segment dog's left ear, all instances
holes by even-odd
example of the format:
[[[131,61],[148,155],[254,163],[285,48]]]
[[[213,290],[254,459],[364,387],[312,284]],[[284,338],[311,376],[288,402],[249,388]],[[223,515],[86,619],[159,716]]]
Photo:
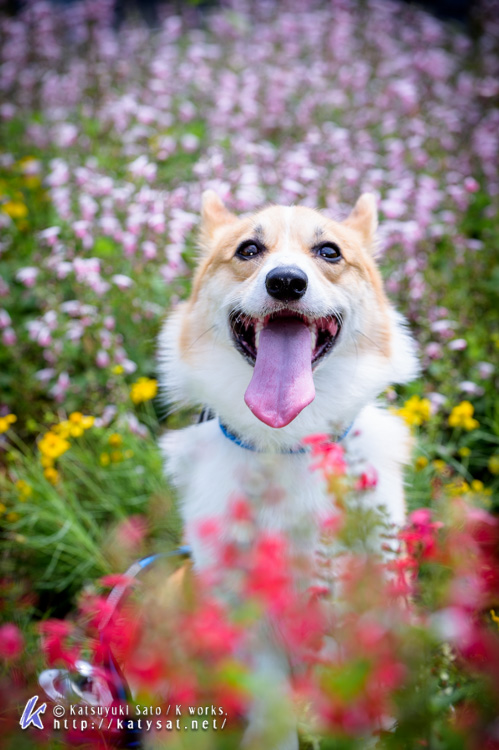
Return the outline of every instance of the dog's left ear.
[[[202,234],[207,238],[211,237],[218,227],[231,222],[237,221],[237,217],[228,210],[218,195],[212,190],[206,190],[202,196],[201,225]]]
[[[378,219],[376,201],[375,196],[371,193],[363,193],[357,201],[351,213],[343,223],[360,233],[366,246],[372,248],[374,247],[375,234],[378,224]]]

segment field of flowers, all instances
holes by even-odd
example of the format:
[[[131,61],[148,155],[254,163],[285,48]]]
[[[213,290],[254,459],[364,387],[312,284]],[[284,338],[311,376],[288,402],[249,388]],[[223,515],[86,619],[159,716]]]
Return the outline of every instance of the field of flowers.
[[[164,479],[156,440],[162,429],[184,425],[193,415],[173,412],[157,395],[154,342],[165,313],[188,292],[195,251],[201,192],[212,187],[236,213],[250,211],[267,202],[302,203],[341,217],[363,190],[376,193],[380,209],[379,260],[389,295],[407,317],[421,350],[422,377],[403,389],[390,389],[385,397],[412,427],[418,444],[407,478],[408,504],[414,512],[405,535],[407,551],[388,590],[376,567],[352,566],[351,629],[337,631],[345,660],[295,686],[303,704],[316,706],[322,720],[305,722],[304,744],[314,748],[318,732],[327,737],[322,748],[372,747],[499,748],[499,571],[496,556],[499,473],[499,409],[494,365],[499,348],[497,318],[499,223],[499,22],[495,0],[476,5],[468,29],[451,27],[415,7],[385,0],[277,3],[239,0],[208,10],[162,8],[162,27],[152,32],[132,17],[117,34],[111,27],[112,2],[89,0],[64,6],[32,0],[17,17],[0,16],[0,532],[1,563],[0,694],[15,706],[4,726],[19,748],[19,709],[34,692],[37,672],[47,663],[74,665],[75,653],[98,653],[91,633],[106,614],[99,579],[106,585],[139,556],[175,548],[181,537],[173,495]],[[250,688],[242,666],[228,659],[248,610],[235,623],[200,594],[188,618],[165,632],[142,611],[108,636],[127,630],[116,648],[149,699],[165,677],[194,671],[193,660],[206,663],[195,679],[175,682],[178,700],[213,702],[213,694],[237,716]],[[249,580],[240,589],[266,610],[288,586],[282,541],[253,538],[256,558],[240,562]],[[313,605],[299,623],[298,604],[287,597],[278,613],[288,622],[290,647],[310,652],[323,621]],[[159,636],[179,639],[177,661],[146,662],[137,622],[161,652]],[[373,611],[410,594],[418,606],[412,619],[394,610],[391,627],[367,627]],[[345,468],[332,461],[330,446],[315,445],[335,497]],[[185,747],[221,748],[222,739],[203,736]],[[374,602],[360,596],[360,581],[371,581],[380,596]],[[242,503],[231,520],[251,526],[251,514]],[[276,573],[264,586],[260,578],[270,568]],[[380,717],[397,719],[394,731]],[[365,477],[355,488],[370,491]],[[348,520],[332,524],[348,530]],[[40,622],[46,654],[40,648]]]

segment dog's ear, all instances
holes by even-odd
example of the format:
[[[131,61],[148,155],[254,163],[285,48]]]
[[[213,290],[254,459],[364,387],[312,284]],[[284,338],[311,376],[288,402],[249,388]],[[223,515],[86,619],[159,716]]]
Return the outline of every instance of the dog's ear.
[[[359,198],[350,214],[343,223],[360,233],[366,246],[374,249],[375,234],[378,224],[378,219],[376,201],[375,196],[371,193],[364,193]]]
[[[231,222],[237,221],[237,217],[229,211],[216,193],[212,190],[206,190],[202,196],[201,225],[201,231],[203,236],[208,239],[211,237],[218,227]]]

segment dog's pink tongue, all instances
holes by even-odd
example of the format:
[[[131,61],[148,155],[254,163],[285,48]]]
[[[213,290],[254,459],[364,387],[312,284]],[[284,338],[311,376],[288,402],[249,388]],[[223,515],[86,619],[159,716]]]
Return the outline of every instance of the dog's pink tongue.
[[[245,393],[245,402],[258,419],[272,427],[279,428],[289,424],[315,397],[315,389],[312,374],[311,332],[304,323],[296,319],[283,317],[271,321],[260,333],[256,362],[252,379]]]

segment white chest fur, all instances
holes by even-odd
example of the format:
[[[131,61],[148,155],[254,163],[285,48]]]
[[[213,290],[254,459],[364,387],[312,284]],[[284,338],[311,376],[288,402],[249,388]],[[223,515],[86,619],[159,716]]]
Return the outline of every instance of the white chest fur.
[[[259,453],[244,448],[229,440],[221,430],[217,419],[165,434],[160,443],[166,460],[166,470],[178,491],[186,538],[192,549],[195,567],[202,569],[214,563],[213,543],[197,532],[205,519],[218,523],[222,534],[231,504],[238,497],[244,496],[253,506],[257,524],[261,529],[282,532],[296,552],[313,549],[321,520],[331,512],[331,500],[326,493],[325,482],[319,473],[311,470],[311,454],[287,454]],[[384,507],[392,524],[401,525],[405,517],[402,465],[407,461],[410,445],[406,428],[399,419],[378,406],[372,405],[362,409],[343,444],[347,458],[352,462],[373,466],[379,478],[375,490],[367,493],[365,502],[374,507]]]

